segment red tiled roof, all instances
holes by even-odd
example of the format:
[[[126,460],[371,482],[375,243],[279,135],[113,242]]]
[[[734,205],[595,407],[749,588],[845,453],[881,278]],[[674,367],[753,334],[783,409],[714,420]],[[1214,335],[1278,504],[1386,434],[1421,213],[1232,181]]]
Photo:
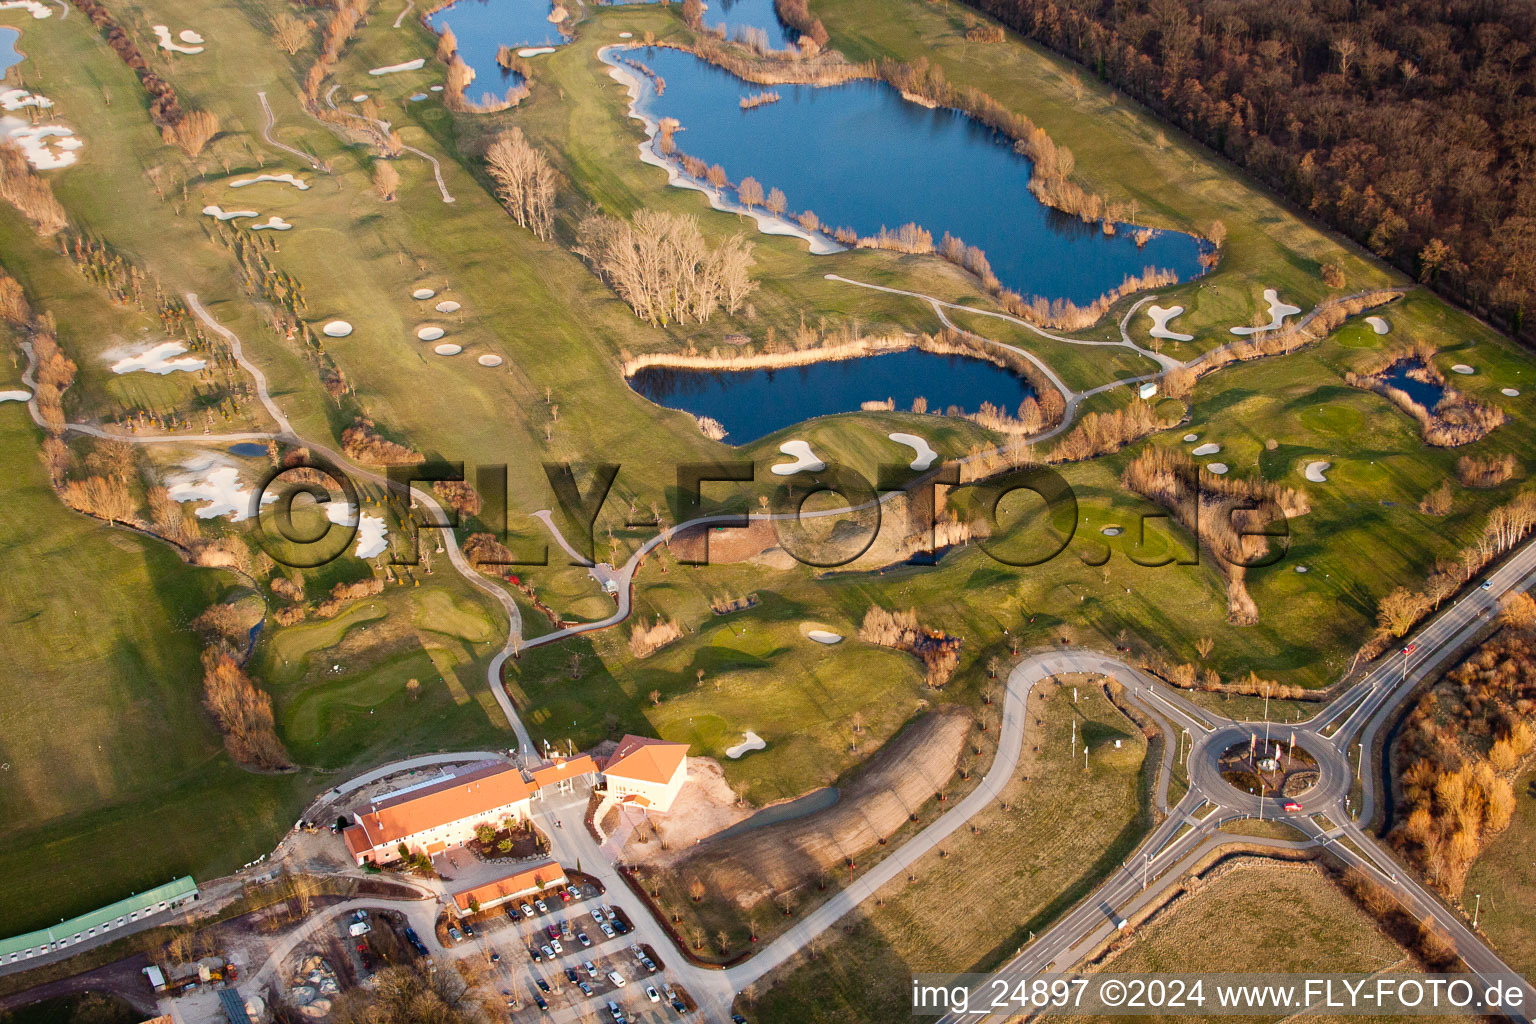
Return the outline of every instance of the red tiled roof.
[[[533,770],[533,785],[537,790],[577,776],[596,772],[597,768],[590,756],[585,754],[569,759],[559,759]]]
[[[503,762],[488,762],[483,767],[472,769],[442,782],[375,801],[368,813],[359,816],[360,825],[365,830],[370,848],[396,843],[407,837],[429,829],[485,814],[493,809],[516,803],[529,797],[533,790],[515,767]]]
[[[625,735],[604,767],[604,774],[661,785],[669,782],[686,756],[688,748],[687,744],[669,742],[654,738]]]
[[[554,861],[547,861],[469,889],[453,893],[454,901],[461,911],[468,911],[471,899],[480,904],[486,904],[505,897],[517,895],[537,889],[540,881],[546,886],[562,883],[565,879],[564,870]]]
[[[365,829],[360,824],[353,824],[344,829],[342,833],[344,841],[348,851],[354,859],[372,851],[372,845],[369,843]]]

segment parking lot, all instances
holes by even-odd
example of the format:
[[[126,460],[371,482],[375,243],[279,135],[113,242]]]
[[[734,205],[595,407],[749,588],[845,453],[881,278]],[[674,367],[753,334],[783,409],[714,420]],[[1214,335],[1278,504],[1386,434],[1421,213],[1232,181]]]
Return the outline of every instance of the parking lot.
[[[695,1008],[687,993],[673,984],[656,949],[630,942],[631,924],[623,909],[610,905],[591,882],[584,882],[507,904],[471,919],[469,929],[454,921],[443,926],[447,944],[456,949],[472,943],[483,954],[508,1017],[515,1020],[569,1019],[583,1011],[606,1023],[616,1020],[608,1004],[615,1005],[624,1021],[673,1021],[685,1018]]]

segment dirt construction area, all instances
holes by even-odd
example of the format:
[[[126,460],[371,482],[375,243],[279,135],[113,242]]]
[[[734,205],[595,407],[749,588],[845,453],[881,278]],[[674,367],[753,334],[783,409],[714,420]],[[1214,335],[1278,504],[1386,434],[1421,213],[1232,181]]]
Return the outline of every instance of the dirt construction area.
[[[696,878],[745,909],[815,880],[824,870],[835,869],[896,831],[954,775],[972,721],[969,713],[957,708],[937,710],[921,718],[886,745],[842,790],[836,804],[820,812],[698,845],[680,859],[677,869],[683,877]]]
[[[665,815],[655,815],[635,830],[623,851],[623,860],[633,863],[668,864],[687,854],[697,843],[747,818],[752,810],[738,804],[719,764],[711,758],[689,757],[688,776],[682,796]],[[617,823],[618,811],[616,807],[608,816],[605,826]]]

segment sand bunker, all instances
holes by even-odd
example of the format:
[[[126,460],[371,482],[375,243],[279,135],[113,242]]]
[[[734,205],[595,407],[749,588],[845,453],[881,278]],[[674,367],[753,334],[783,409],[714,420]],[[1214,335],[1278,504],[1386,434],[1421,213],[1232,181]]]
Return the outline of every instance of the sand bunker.
[[[83,145],[72,129],[61,124],[33,124],[20,118],[8,115],[0,118],[0,135],[16,144],[32,167],[39,170],[57,169],[76,163],[77,152]],[[43,107],[53,105],[46,97],[32,96],[23,90],[11,90],[4,95],[20,92],[28,99],[20,100],[21,105]]]
[[[271,215],[267,221],[261,224],[255,224],[251,226],[251,230],[270,230],[284,231],[292,229],[292,224],[286,221],[281,217],[277,215]]]
[[[820,629],[812,629],[807,632],[806,636],[813,641],[820,644],[829,645],[833,645],[841,642],[843,637],[839,634]]]
[[[501,356],[492,354],[484,354],[477,357],[477,362],[482,366],[494,368],[502,365],[503,359]]]
[[[622,39],[629,39],[633,38],[633,33],[628,31],[618,33],[618,37]]]
[[[20,88],[13,88],[0,92],[0,108],[9,111],[21,110],[26,107],[35,107],[41,109],[52,108],[53,100],[39,94],[35,94]]]
[[[310,185],[304,180],[300,179],[289,173],[282,174],[263,174],[253,177],[236,180],[230,183],[229,188],[241,188],[260,183],[267,182],[288,184],[302,191],[310,189]]]
[[[1174,332],[1169,330],[1167,325],[1171,320],[1184,312],[1184,307],[1177,305],[1166,308],[1155,305],[1150,305],[1147,311],[1154,325],[1149,332],[1150,336],[1156,338],[1179,341],[1193,341],[1193,335]]]
[[[438,312],[447,313],[452,313],[457,311],[462,307],[459,302],[452,300],[445,300],[436,304],[435,308]]]
[[[444,88],[441,84],[429,86],[429,92],[442,92]]]
[[[1209,464],[1206,468],[1212,473],[1218,475],[1224,475],[1229,471],[1229,467],[1224,463],[1217,462]]]
[[[428,342],[435,341],[442,338],[445,333],[441,327],[430,325],[423,325],[415,332],[419,340]]]
[[[359,519],[357,508],[344,500],[326,503],[325,509],[328,520],[337,525],[346,526],[357,525],[356,547],[354,551],[357,557],[367,559],[382,553],[387,547],[385,522],[383,518],[365,513]]]
[[[1183,442],[1190,443],[1197,441],[1199,435],[1194,433],[1189,433],[1183,436]]]
[[[354,94],[351,98],[353,103],[361,103],[368,99],[368,94],[364,93]]]
[[[1293,568],[1296,573],[1304,574],[1308,572],[1309,568],[1304,565],[1298,565]]]
[[[1501,392],[1504,396],[1513,398],[1521,395],[1520,391],[1514,388],[1502,388]]]
[[[925,439],[917,435],[903,432],[888,433],[889,438],[899,444],[911,448],[916,456],[910,464],[911,469],[920,471],[929,468],[938,456]]]
[[[1192,450],[1192,454],[1196,456],[1201,456],[1212,455],[1218,453],[1222,450],[1220,444],[1209,442],[1200,445]]]
[[[454,343],[445,343],[435,346],[434,352],[441,356],[450,356],[460,354],[463,350],[462,346]]]
[[[806,441],[795,438],[780,445],[779,451],[794,458],[794,462],[777,464],[771,467],[771,472],[776,475],[789,476],[801,471],[818,472],[825,469],[825,463],[817,458]]]
[[[116,375],[142,371],[164,376],[174,372],[194,372],[202,370],[207,362],[203,359],[194,357],[174,358],[187,351],[186,345],[178,341],[167,341],[156,344],[115,348],[102,355],[110,361],[112,370]]]
[[[200,34],[193,30],[187,29],[178,33],[180,40],[185,43],[194,44],[201,44],[206,41]]]
[[[24,10],[29,12],[34,19],[40,20],[50,17],[53,12],[51,8],[37,0],[5,0],[0,3],[0,11],[11,10]]]
[[[1123,532],[1122,528],[1117,525],[1108,525],[1100,529],[1102,535],[1111,537],[1118,536]]]
[[[555,47],[523,47],[516,52],[519,57],[531,57],[555,52]]]
[[[1230,328],[1231,333],[1241,336],[1257,334],[1278,329],[1282,326],[1285,317],[1301,313],[1300,307],[1280,302],[1276,289],[1264,289],[1263,299],[1268,303],[1271,320],[1268,324],[1257,327],[1244,326]]]
[[[1465,375],[1471,375],[1475,373],[1475,368],[1469,365],[1459,363],[1452,366],[1452,371],[1458,374]]]
[[[744,739],[739,743],[727,749],[725,754],[732,759],[737,759],[749,752],[766,748],[766,742],[753,731],[749,730],[744,733]]]
[[[223,457],[211,454],[204,454],[193,457],[182,464],[183,472],[167,478],[167,495],[178,503],[203,502],[203,506],[194,511],[198,519],[226,517],[237,523],[249,517],[254,489],[242,487],[238,468]],[[262,495],[263,504],[277,501],[276,493],[267,492]]]
[[[353,330],[352,326],[349,322],[342,320],[336,320],[323,325],[322,332],[327,336],[335,338],[345,337],[351,334]]]
[[[1304,471],[1305,478],[1309,481],[1317,483],[1323,483],[1328,482],[1325,473],[1330,470],[1332,464],[1327,461],[1312,461],[1307,464]]]
[[[23,402],[28,401],[32,397],[30,392],[23,390],[7,390],[5,391],[0,391],[0,402],[17,401]]]
[[[411,294],[414,299],[421,300],[431,299],[436,293],[433,289],[425,287],[414,289]]]
[[[1390,325],[1385,319],[1379,316],[1369,316],[1365,318],[1365,322],[1372,327],[1373,331],[1378,335],[1384,335],[1390,332]]]
[[[203,53],[205,48],[199,45],[189,46],[180,45],[175,42],[167,26],[163,25],[153,25],[152,30],[155,34],[160,48],[168,51],[192,55]],[[193,36],[197,43],[203,40],[194,32],[184,31],[180,34],[184,40],[189,35]]]
[[[227,221],[237,218],[246,217],[253,218],[259,216],[258,211],[244,210],[225,211],[218,204],[211,204],[204,207],[201,212],[206,215],[211,216],[220,221]]]
[[[420,70],[425,65],[425,58],[416,58],[416,59],[398,64],[371,69],[368,74],[372,76],[379,76],[408,71]]]
[[[428,93],[414,93],[407,98],[411,102],[419,102],[424,101],[429,98]]]

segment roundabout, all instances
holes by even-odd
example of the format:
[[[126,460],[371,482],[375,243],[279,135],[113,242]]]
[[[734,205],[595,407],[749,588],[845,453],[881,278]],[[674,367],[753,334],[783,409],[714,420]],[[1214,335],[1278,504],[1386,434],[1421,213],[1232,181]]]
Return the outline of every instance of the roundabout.
[[[1250,816],[1270,818],[1297,817],[1342,806],[1349,791],[1351,770],[1346,755],[1307,725],[1281,726],[1269,723],[1267,740],[1265,722],[1228,723],[1196,740],[1189,761],[1191,788],[1220,805]],[[1287,810],[1288,804],[1299,809]]]

